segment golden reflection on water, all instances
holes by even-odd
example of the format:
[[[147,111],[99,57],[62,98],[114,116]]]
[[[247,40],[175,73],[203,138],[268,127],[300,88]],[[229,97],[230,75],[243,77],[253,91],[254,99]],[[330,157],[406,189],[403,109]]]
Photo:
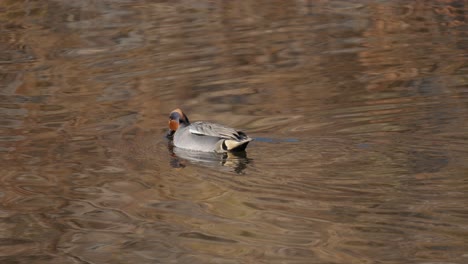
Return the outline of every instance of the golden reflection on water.
[[[0,178],[0,263],[422,263],[465,263],[467,259],[466,208],[467,110],[466,33],[466,1],[364,1],[356,4],[348,1],[295,1],[291,2],[225,1],[95,1],[2,1],[0,5],[0,156],[2,167]],[[239,128],[255,139],[242,155],[217,155],[187,152],[173,148],[164,137],[169,111],[181,106],[193,120],[214,121]]]

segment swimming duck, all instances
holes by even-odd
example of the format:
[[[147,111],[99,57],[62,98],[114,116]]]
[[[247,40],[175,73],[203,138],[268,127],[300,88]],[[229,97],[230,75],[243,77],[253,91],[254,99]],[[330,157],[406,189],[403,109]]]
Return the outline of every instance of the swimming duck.
[[[188,117],[179,109],[175,109],[170,113],[169,120],[169,132],[168,137],[173,139],[174,146],[179,148],[198,151],[211,152],[217,152],[222,153],[232,151],[243,151],[253,139],[247,136],[244,132],[219,124],[201,121],[190,123]]]

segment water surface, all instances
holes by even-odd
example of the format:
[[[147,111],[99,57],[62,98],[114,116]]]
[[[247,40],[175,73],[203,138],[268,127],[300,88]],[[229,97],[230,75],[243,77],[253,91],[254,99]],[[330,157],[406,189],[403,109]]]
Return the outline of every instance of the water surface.
[[[467,176],[468,142],[467,1],[191,1],[6,1],[0,3],[0,241],[0,263],[409,263],[468,263],[468,194]],[[243,130],[256,140],[240,155],[216,155],[185,152],[173,148],[165,137],[169,111],[180,106],[192,120],[217,121]]]

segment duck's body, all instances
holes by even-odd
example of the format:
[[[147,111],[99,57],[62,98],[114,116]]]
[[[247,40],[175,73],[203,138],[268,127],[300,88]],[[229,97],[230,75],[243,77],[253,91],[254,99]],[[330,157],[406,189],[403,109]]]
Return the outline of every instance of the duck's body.
[[[173,143],[175,147],[196,151],[213,152],[243,151],[252,139],[242,132],[232,128],[219,124],[201,121],[190,123],[187,117],[179,108],[171,112],[169,121],[170,133],[173,137]]]

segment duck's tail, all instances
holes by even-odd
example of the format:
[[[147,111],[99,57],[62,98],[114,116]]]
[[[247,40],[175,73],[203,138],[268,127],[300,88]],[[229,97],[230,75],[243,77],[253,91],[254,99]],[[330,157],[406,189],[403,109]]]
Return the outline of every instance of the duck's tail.
[[[246,148],[249,142],[253,140],[252,138],[246,137],[240,140],[235,140],[227,139],[224,141],[224,145],[225,145],[227,150],[230,151],[244,151]]]

